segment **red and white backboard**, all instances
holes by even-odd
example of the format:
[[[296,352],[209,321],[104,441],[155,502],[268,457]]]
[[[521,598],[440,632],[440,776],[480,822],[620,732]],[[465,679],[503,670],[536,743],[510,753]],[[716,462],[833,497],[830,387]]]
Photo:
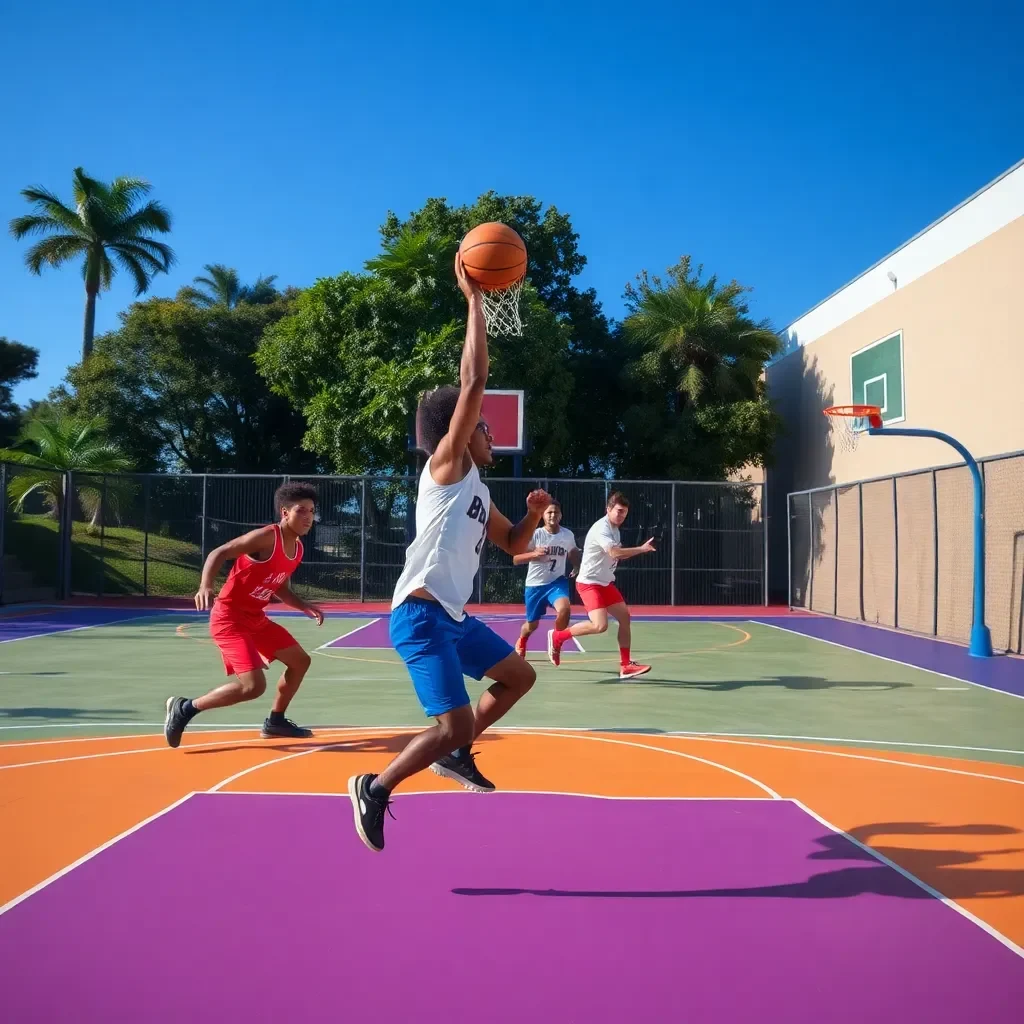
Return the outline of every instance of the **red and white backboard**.
[[[488,425],[493,439],[493,450],[498,453],[522,453],[525,445],[524,414],[524,390],[487,390],[484,395],[481,415]]]

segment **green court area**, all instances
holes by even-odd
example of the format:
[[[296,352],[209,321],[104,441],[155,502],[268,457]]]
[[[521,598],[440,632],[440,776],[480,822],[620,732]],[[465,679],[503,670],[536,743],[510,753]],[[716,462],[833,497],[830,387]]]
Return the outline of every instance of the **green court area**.
[[[633,622],[633,656],[654,666],[647,676],[620,682],[615,632],[584,639],[585,650],[565,654],[558,670],[546,660],[542,630],[534,636],[529,657],[537,670],[537,685],[502,723],[509,726],[582,728],[631,732],[694,732],[823,741],[1024,765],[1024,701],[1020,697],[792,632],[782,617],[775,621],[642,620]],[[0,646],[0,738],[10,741],[159,732],[168,695],[197,696],[225,679],[218,651],[209,640],[205,619],[194,614],[174,612],[21,637]],[[330,617],[320,629],[309,619],[288,616],[281,620],[313,655],[312,667],[288,715],[308,726],[415,726],[425,722],[400,659],[379,637],[386,619]],[[257,727],[269,708],[269,694],[255,703],[203,714],[190,728]],[[495,617],[506,632],[516,629],[514,616]],[[479,693],[483,685],[470,680],[471,695]]]

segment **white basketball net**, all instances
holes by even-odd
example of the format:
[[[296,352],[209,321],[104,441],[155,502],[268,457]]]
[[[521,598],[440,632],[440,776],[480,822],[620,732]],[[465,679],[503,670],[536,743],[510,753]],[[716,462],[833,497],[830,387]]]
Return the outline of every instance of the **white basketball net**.
[[[521,337],[523,332],[520,314],[520,300],[526,275],[505,288],[482,291],[484,319],[488,335],[494,337],[503,335]]]
[[[868,428],[869,422],[867,417],[854,417],[842,415],[829,415],[827,418],[829,422],[834,449],[846,452],[852,452],[857,449],[860,437]]]

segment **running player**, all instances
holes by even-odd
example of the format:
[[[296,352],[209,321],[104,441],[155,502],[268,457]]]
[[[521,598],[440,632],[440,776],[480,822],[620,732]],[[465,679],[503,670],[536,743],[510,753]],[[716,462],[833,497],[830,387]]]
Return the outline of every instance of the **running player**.
[[[280,514],[280,523],[256,529],[213,550],[207,558],[194,604],[201,611],[212,608],[209,630],[222,655],[226,673],[235,679],[193,700],[176,695],[167,699],[164,734],[170,747],[178,747],[185,727],[199,712],[256,699],[266,691],[265,669],[275,658],[286,666],[269,717],[263,722],[262,738],[309,738],[314,733],[285,718],[285,712],[311,664],[311,658],[283,626],[269,619],[264,611],[273,596],[323,625],[323,612],[290,590],[289,579],[303,560],[302,540],[312,527],[317,492],[310,484],[285,482],[276,492],[273,500]],[[235,559],[225,585],[214,599],[214,582],[225,561]]]
[[[529,564],[525,587],[526,619],[515,647],[516,653],[525,659],[529,638],[536,630],[549,605],[556,611],[555,628],[564,630],[570,622],[570,600],[569,581],[565,573],[567,559],[573,563],[574,571],[579,568],[580,556],[573,533],[561,526],[562,510],[558,501],[553,500],[544,511],[542,527],[535,531],[528,552],[513,557],[514,565]]]
[[[586,537],[581,565],[577,580],[577,589],[589,616],[589,621],[580,622],[567,629],[556,629],[548,631],[548,657],[556,667],[560,664],[560,648],[570,637],[600,634],[607,630],[609,615],[617,620],[620,655],[620,679],[627,679],[649,672],[651,667],[633,662],[630,655],[631,638],[630,614],[624,598],[614,583],[616,565],[620,562],[655,550],[652,537],[639,547],[621,547],[620,528],[628,515],[629,501],[621,492],[615,491],[609,496],[606,506],[606,515],[591,527]]]
[[[533,491],[527,498],[528,513],[515,527],[493,504],[478,467],[492,464],[492,438],[481,413],[489,363],[480,287],[468,277],[457,254],[454,273],[470,309],[460,368],[460,388],[441,387],[423,396],[417,410],[417,434],[429,456],[419,480],[416,514],[416,537],[407,550],[405,565],[393,595],[390,629],[391,642],[404,661],[422,708],[438,723],[415,736],[379,775],[361,773],[347,780],[358,836],[376,853],[384,848],[384,818],[392,791],[401,782],[427,767],[475,792],[491,792],[495,787],[476,767],[471,743],[487,728],[503,716],[535,683],[535,670],[503,639],[465,611],[486,539],[513,555],[524,552],[551,499],[544,491]],[[473,712],[464,675],[493,680]]]

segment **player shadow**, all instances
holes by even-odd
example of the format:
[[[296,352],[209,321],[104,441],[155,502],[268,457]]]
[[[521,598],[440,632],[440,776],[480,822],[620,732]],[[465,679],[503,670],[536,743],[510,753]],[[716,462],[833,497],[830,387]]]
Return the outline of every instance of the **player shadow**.
[[[3,671],[0,673],[5,679],[14,678],[41,677],[50,677],[67,675],[67,672],[61,671],[47,671],[25,672]]]
[[[624,680],[615,677],[593,680],[597,685],[652,686],[713,692],[731,692],[744,689],[764,687],[803,691],[850,688],[851,689],[892,690],[910,687],[913,683],[879,680],[866,681],[829,679],[821,677],[787,676],[741,680],[723,680],[719,681],[666,679],[649,674]]]
[[[136,710],[126,709],[93,709],[58,707],[25,707],[21,708],[0,708],[0,718],[22,718],[96,720],[101,722],[114,717],[121,718],[134,718],[137,714]]]
[[[323,747],[319,752],[327,754],[376,753],[399,753],[415,737],[415,732],[367,737],[345,738],[320,738],[316,736],[303,741],[273,740],[261,741],[260,747],[254,747],[252,742],[244,744],[229,744],[194,749],[184,748],[184,752],[189,755],[215,754],[240,750],[267,749],[289,753],[301,753]],[[474,743],[474,747],[501,740],[501,736],[484,734]]]
[[[748,898],[809,899],[845,899],[866,895],[918,900],[935,898],[933,894],[836,833],[828,833],[815,840],[820,848],[809,856],[809,861],[836,860],[858,863],[816,873],[803,880],[754,886],[718,887],[683,889],[585,889],[497,887],[458,887],[450,890],[456,896],[530,896],[587,899],[661,899]],[[1024,853],[1018,848],[988,850],[978,853],[960,850],[927,850],[874,846],[875,850],[926,882],[945,897],[955,900],[979,898],[1009,898],[1024,895],[1024,869],[970,867],[990,856]],[[906,835],[993,835],[1016,834],[1018,830],[1000,825],[934,826],[908,822]],[[901,825],[868,825],[851,831],[850,835],[892,833]]]

